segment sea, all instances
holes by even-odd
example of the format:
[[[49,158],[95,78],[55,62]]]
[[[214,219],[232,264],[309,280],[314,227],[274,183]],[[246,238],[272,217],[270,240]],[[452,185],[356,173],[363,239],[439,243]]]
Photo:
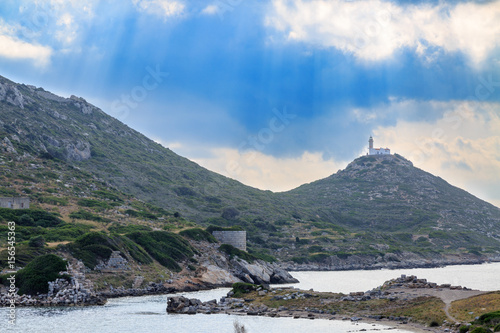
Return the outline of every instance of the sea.
[[[318,320],[283,318],[275,318],[218,314],[206,315],[201,314],[191,315],[166,314],[167,295],[155,295],[153,296],[129,297],[110,299],[105,306],[45,308],[17,308],[15,325],[9,325],[9,308],[0,308],[0,332],[47,333],[80,333],[109,332],[131,333],[140,332],[198,333],[216,332],[233,333],[235,321],[244,326],[247,333],[312,333],[329,332],[335,333],[354,332],[384,332],[403,333],[408,331],[396,329],[389,324],[381,325],[368,323],[337,320]],[[490,264],[449,266],[440,268],[418,269],[380,270],[313,272],[290,272],[300,283],[287,286],[308,290],[338,292],[347,293],[351,291],[366,291],[377,287],[387,280],[404,275],[413,275],[440,284],[448,283],[486,291],[500,290],[500,263],[488,263]],[[225,296],[230,289],[221,288],[208,291],[182,293],[182,295],[207,301]],[[280,288],[284,286],[274,285],[273,288]]]

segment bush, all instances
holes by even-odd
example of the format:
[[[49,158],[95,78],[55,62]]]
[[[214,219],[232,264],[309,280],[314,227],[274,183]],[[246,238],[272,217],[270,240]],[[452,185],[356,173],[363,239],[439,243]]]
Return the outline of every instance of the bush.
[[[40,247],[44,247],[45,243],[45,238],[44,240],[43,236],[39,235],[40,236],[36,236],[30,239],[28,244],[30,247],[34,247],[36,248]]]
[[[244,229],[242,227],[238,226],[226,227],[222,227],[213,225],[209,225],[206,229],[207,232],[211,234],[215,231],[244,231]]]
[[[55,227],[65,223],[58,216],[57,218],[57,214],[48,212],[42,210],[30,209],[16,209],[16,210],[5,208],[0,208],[0,220],[10,221],[14,221],[17,225],[22,226],[42,226]]]
[[[465,325],[461,325],[463,326],[460,326],[459,331],[459,333],[465,333],[469,331],[469,326]]]
[[[90,268],[94,268],[97,264],[99,260],[108,260],[112,252],[118,250],[118,249],[107,235],[95,232],[91,232],[83,235],[76,239],[75,242],[68,244],[68,248],[73,255],[75,257],[83,261],[84,265]]]
[[[30,216],[28,214],[24,214],[19,218],[18,223],[19,225],[28,226],[33,226],[34,224],[34,219]]]
[[[178,262],[188,259],[193,256],[196,251],[185,239],[180,236],[170,232],[164,231],[154,231],[150,232],[136,232],[125,235],[138,244],[142,246],[147,253],[165,267],[175,271],[181,271],[181,268]]]
[[[239,283],[234,283],[232,286],[232,291],[234,294],[233,296],[236,298],[242,297],[242,295],[258,289],[259,285],[251,284],[252,283],[237,282]]]
[[[478,324],[495,325],[499,323],[500,323],[500,311],[493,311],[495,312],[491,312],[481,315],[474,323]]]
[[[110,230],[108,231],[117,233],[122,234],[130,233],[140,231],[152,231],[151,227],[139,225],[123,225],[116,223],[115,223],[107,229]]]
[[[228,207],[223,210],[221,214],[221,217],[227,220],[234,220],[240,213],[236,208],[232,207]]]
[[[68,216],[73,219],[89,220],[99,222],[110,222],[110,220],[108,219],[84,210],[80,210],[76,212],[73,212]]]
[[[34,295],[37,293],[48,293],[48,282],[53,281],[60,277],[59,272],[66,270],[66,262],[59,257],[53,254],[47,254],[36,258],[27,265],[27,266],[16,273],[16,283],[19,288],[19,294],[27,294]]]
[[[98,200],[90,199],[81,199],[76,203],[80,206],[85,207],[96,207],[106,209],[110,208],[110,206],[106,203]]]
[[[128,209],[124,212],[127,214],[132,217],[155,220],[157,219],[157,216],[154,214],[144,211],[137,211],[132,209]]]
[[[471,333],[491,333],[491,330],[488,329],[483,327],[477,327],[473,328],[470,332]]]
[[[236,248],[234,246],[227,244],[223,244],[219,247],[219,251],[223,252],[230,256],[230,258],[236,256],[250,263],[251,263],[258,258],[246,252]]]
[[[187,229],[180,232],[179,233],[181,236],[192,239],[196,241],[206,241],[212,243],[216,243],[217,241],[214,236],[210,233],[200,228],[195,228],[191,229]]]

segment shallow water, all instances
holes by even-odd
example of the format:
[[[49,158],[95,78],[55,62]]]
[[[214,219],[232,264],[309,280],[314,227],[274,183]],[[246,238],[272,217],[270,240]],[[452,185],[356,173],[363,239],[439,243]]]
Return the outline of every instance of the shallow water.
[[[313,289],[317,291],[324,291],[348,293],[352,291],[368,291],[381,285],[386,281],[401,276],[402,274],[411,275],[426,279],[430,282],[434,282],[440,284],[446,284],[459,285],[473,289],[488,291],[500,290],[500,263],[489,263],[491,264],[473,265],[461,265],[449,266],[438,268],[428,268],[385,270],[351,271],[317,272],[291,272],[292,276],[298,279],[300,283],[290,285],[305,290]]]
[[[251,316],[217,315],[175,315],[166,313],[167,295],[131,297],[110,299],[105,306],[74,308],[16,308],[17,321],[15,326],[8,326],[8,309],[0,309],[0,332],[52,333],[135,332],[172,332],[179,333],[234,332],[233,323],[237,321],[244,325],[248,333],[278,333],[331,332],[335,333],[367,331],[388,332],[406,332],[401,330],[392,330],[387,326],[360,323],[356,324],[349,321],[311,320],[303,319],[255,317]],[[460,266],[450,266],[442,268],[365,271],[315,272],[291,272],[302,282],[293,286],[305,289],[313,289],[319,291],[346,292],[359,290],[365,291],[381,285],[384,281],[400,276],[401,274],[416,275],[420,278],[427,278],[430,282],[449,283],[484,290],[500,290],[500,263],[482,265]],[[224,296],[230,290],[222,288],[214,290],[182,294],[206,301]]]

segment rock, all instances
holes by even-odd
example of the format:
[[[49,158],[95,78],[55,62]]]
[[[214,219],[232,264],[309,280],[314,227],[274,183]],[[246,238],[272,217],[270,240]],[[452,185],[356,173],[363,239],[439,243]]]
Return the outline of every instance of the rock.
[[[25,101],[24,97],[19,91],[16,86],[8,84],[9,83],[3,83],[3,85],[0,81],[0,101],[4,100],[9,103],[19,107],[19,108],[24,109],[24,105]]]

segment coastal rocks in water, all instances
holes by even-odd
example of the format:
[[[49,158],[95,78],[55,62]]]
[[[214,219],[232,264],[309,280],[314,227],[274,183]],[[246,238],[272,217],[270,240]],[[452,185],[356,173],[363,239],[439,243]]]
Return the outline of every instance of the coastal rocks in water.
[[[276,263],[269,263],[262,260],[256,260],[249,262],[241,258],[231,258],[227,255],[218,251],[218,245],[198,242],[193,245],[200,249],[200,255],[194,257],[200,264],[200,268],[197,273],[196,277],[201,284],[216,286],[228,286],[238,282],[243,282],[261,284],[273,284],[296,283],[299,281],[294,278],[285,270]]]
[[[276,266],[261,260],[258,260],[253,263],[249,263],[243,259],[235,260],[234,259],[230,261],[231,266],[230,271],[237,277],[244,282],[259,284],[271,284],[294,283],[300,282],[294,278],[286,271]]]

